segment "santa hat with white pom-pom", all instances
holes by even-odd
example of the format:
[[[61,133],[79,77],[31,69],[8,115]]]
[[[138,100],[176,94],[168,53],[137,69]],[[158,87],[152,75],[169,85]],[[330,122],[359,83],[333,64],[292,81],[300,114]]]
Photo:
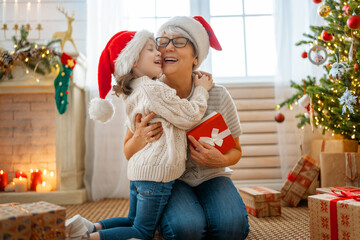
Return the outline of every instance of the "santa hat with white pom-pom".
[[[139,58],[140,53],[149,38],[154,38],[154,34],[144,30],[136,32],[134,31],[122,31],[116,34],[109,40],[100,57],[98,69],[98,74],[99,98],[95,98],[91,100],[89,110],[90,119],[98,120],[104,123],[110,121],[113,117],[115,110],[114,106],[109,99],[105,99],[112,87],[111,83],[112,81],[112,74],[116,77],[125,75],[131,72],[131,70],[134,64]]]

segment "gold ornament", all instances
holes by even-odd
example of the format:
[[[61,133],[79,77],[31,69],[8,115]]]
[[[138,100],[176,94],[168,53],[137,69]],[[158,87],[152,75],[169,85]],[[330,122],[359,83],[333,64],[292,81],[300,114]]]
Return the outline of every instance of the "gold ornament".
[[[330,7],[327,5],[322,5],[318,8],[318,12],[319,16],[324,17],[328,16],[330,13]]]

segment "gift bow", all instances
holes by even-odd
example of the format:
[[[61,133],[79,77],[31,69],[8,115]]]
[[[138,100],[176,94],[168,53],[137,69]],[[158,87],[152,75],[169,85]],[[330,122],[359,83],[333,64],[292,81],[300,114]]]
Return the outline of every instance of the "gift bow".
[[[353,194],[356,193],[360,193],[360,190],[350,190],[342,191],[330,190],[333,192],[329,194],[331,194],[340,198],[342,198],[342,200],[351,199],[353,199],[357,201],[360,201],[360,194]]]
[[[217,146],[221,147],[223,143],[223,139],[231,134],[230,130],[228,129],[225,130],[220,133],[219,134],[219,129],[215,128],[212,129],[211,137],[200,137],[200,139],[199,140],[204,142],[212,146],[218,145]]]

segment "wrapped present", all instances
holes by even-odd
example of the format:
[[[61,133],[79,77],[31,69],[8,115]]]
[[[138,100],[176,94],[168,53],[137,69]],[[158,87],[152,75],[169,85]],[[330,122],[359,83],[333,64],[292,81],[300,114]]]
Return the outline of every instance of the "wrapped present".
[[[200,140],[213,146],[223,153],[223,154],[227,152],[231,149],[236,146],[235,141],[228,127],[220,113],[213,112],[203,119],[193,128],[187,132],[187,135],[193,136],[196,140]]]
[[[358,141],[354,140],[338,139],[338,140],[316,139],[311,141],[310,150],[310,154],[311,158],[312,158],[318,162],[320,162],[320,154],[321,152],[330,153],[336,153],[353,152],[357,152],[358,150]]]
[[[316,190],[316,194],[331,193],[333,191],[347,191],[360,190],[360,188],[351,186],[344,186],[342,187],[331,187],[317,188]]]
[[[247,212],[252,215],[256,217],[260,217],[275,216],[281,215],[281,196],[280,192],[264,187],[244,187],[238,189],[239,192],[243,200],[246,207]]]
[[[7,204],[0,204],[0,239],[15,240],[21,239],[26,240],[30,240],[31,234],[31,222],[29,214],[19,209]]]
[[[360,212],[360,193],[357,191],[351,191],[341,191],[310,196],[308,199],[310,233],[310,238],[314,240],[331,239],[339,239],[356,240],[360,239],[360,230],[359,226]]]
[[[0,217],[3,209],[7,209],[11,214],[13,212],[19,214],[19,219],[26,218],[27,225],[25,227],[26,233],[23,234],[27,237],[21,238],[17,237],[13,238],[0,238],[3,239],[29,239],[33,240],[42,239],[65,239],[65,208],[60,206],[42,201],[38,202],[21,204],[3,204],[0,208]],[[14,218],[17,219],[15,215],[13,217],[3,214],[8,217],[1,222],[2,226],[8,226],[9,220]],[[1,235],[10,237],[9,235],[14,227],[8,227],[7,230],[0,234]],[[0,228],[2,232],[4,228]]]
[[[315,160],[304,154],[297,163],[289,174],[282,187],[281,192],[282,200],[292,206],[297,206],[303,196],[313,181],[314,181],[318,174],[320,169]]]
[[[349,152],[347,153],[321,153],[320,157],[321,179],[321,187],[346,186],[351,186],[360,187],[360,153]]]

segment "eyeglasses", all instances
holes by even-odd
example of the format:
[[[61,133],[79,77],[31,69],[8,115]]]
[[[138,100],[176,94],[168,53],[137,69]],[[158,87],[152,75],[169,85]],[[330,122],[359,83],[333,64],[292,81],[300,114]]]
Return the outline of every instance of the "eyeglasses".
[[[189,40],[188,38],[182,37],[178,37],[170,39],[171,38],[165,37],[159,37],[155,39],[156,41],[156,45],[159,47],[167,47],[170,42],[175,46],[173,47],[180,48],[184,48],[187,44]]]

